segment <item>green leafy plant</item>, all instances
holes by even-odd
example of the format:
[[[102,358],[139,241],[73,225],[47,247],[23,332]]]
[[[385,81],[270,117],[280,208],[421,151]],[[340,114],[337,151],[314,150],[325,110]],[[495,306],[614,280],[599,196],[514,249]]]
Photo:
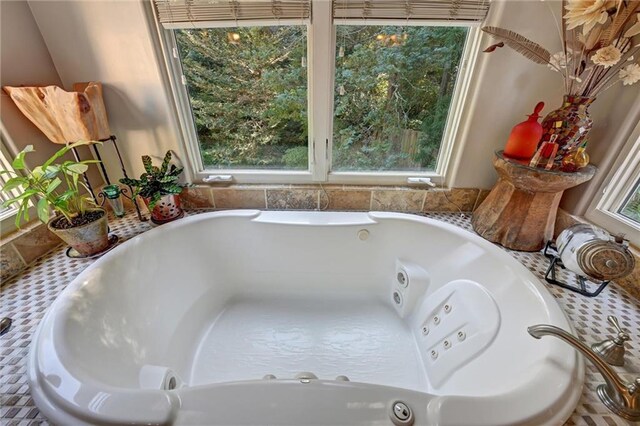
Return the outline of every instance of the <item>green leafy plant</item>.
[[[178,183],[178,178],[184,169],[176,166],[170,163],[172,156],[168,150],[160,167],[153,166],[151,157],[146,155],[141,157],[145,171],[138,179],[124,178],[120,179],[121,183],[134,188],[134,195],[139,195],[144,198],[149,200],[148,206],[151,211],[163,195],[178,194],[182,192],[183,185]]]
[[[12,163],[13,170],[2,170],[0,173],[13,176],[4,184],[2,191],[6,194],[11,194],[14,189],[21,188],[20,194],[7,200],[1,204],[4,208],[18,203],[18,210],[15,221],[16,227],[20,226],[21,218],[29,222],[29,201],[35,201],[37,215],[40,220],[45,223],[49,221],[51,209],[60,214],[72,225],[75,218],[84,216],[88,209],[97,207],[91,197],[81,192],[81,188],[86,188],[79,178],[88,168],[88,164],[97,163],[97,160],[73,161],[66,161],[56,162],[73,148],[94,143],[89,141],[82,141],[67,145],[58,151],[40,166],[30,169],[25,163],[26,155],[35,151],[32,145],[25,147],[15,158]],[[63,181],[66,185],[66,189],[62,186]]]

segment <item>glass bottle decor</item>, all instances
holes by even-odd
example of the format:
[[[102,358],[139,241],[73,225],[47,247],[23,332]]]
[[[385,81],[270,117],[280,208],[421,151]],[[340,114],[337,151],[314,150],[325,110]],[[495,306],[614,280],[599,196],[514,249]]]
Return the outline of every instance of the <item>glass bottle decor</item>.
[[[571,151],[583,143],[592,127],[592,120],[589,115],[588,107],[596,98],[570,95],[565,95],[563,105],[559,108],[549,113],[544,119],[542,123],[543,132],[541,143],[550,140],[553,135],[558,135],[556,141],[559,147],[555,158],[557,166],[560,166],[563,158]]]
[[[103,188],[102,192],[111,206],[116,217],[122,217],[125,215],[125,211],[121,194],[121,188],[117,185],[108,185]]]
[[[566,172],[575,172],[589,164],[590,158],[587,152],[585,151],[586,147],[586,140],[582,145],[574,149],[564,156],[561,163],[560,170]]]
[[[544,102],[539,102],[535,107],[533,113],[529,115],[527,120],[514,126],[512,130],[502,155],[511,158],[529,161],[535,153],[543,131],[541,126],[538,122],[540,112],[544,106]]]

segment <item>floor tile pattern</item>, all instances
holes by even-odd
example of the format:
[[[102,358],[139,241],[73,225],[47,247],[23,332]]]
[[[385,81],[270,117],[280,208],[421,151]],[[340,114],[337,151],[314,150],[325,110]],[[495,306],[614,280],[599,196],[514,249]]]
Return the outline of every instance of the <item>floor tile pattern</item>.
[[[30,395],[26,375],[26,359],[32,334],[47,309],[68,283],[93,261],[89,260],[70,259],[65,256],[64,249],[60,249],[39,260],[19,276],[2,284],[0,295],[0,317],[9,316],[14,320],[10,331],[0,338],[0,424],[10,426],[48,424],[38,411]],[[627,362],[625,367],[616,369],[625,377],[640,376],[640,303],[613,283],[596,298],[589,299],[558,287],[547,285],[550,291],[564,309],[574,326],[579,337],[590,344],[613,336],[615,332],[606,319],[608,315],[616,315],[622,326],[631,334],[631,341],[627,343]],[[631,424],[608,411],[595,394],[595,389],[603,381],[595,369],[587,363],[586,382],[580,402],[566,425],[606,426]],[[121,243],[152,227],[147,223],[139,222],[134,213],[129,213],[124,219],[110,221],[111,231],[119,235]],[[514,252],[504,249],[533,272],[538,278],[543,279],[548,262],[541,253]],[[456,213],[434,213],[427,216],[471,231],[469,215]],[[572,280],[570,273],[562,271],[558,274],[561,280]],[[201,213],[194,211],[189,214]]]

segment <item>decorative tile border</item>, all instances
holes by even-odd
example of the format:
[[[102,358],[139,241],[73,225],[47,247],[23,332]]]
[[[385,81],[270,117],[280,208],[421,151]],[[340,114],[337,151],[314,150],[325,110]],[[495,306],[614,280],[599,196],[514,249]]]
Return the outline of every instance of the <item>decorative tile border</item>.
[[[63,248],[59,248],[30,266],[22,275],[3,282],[0,297],[1,316],[13,317],[14,323],[9,332],[0,338],[0,424],[10,426],[48,424],[37,409],[30,395],[26,378],[26,359],[32,335],[47,309],[66,285],[84,269],[91,264],[92,260],[67,259]],[[631,334],[631,339],[627,344],[627,365],[623,368],[614,368],[628,378],[640,375],[640,302],[634,299],[622,288],[613,282],[597,298],[589,299],[555,286],[546,286],[563,309],[574,326],[578,336],[589,344],[609,338],[616,333],[607,322],[606,315],[616,315],[622,325]],[[587,362],[585,383],[582,396],[576,409],[565,425],[627,425],[631,424],[608,411],[595,394],[595,389],[603,380],[594,368]],[[130,212],[125,218],[109,221],[112,231],[119,234],[121,243],[152,227],[146,222],[139,222],[134,213]],[[543,277],[548,262],[541,253],[515,252],[503,249],[527,267],[543,282]],[[471,231],[469,215],[456,213],[433,213],[425,215]],[[558,271],[562,280],[575,280],[570,272]],[[192,213],[200,213],[206,210],[197,210]]]
[[[427,189],[420,187],[389,187],[367,186],[331,185],[233,185],[224,187],[195,186],[185,189],[182,195],[185,204],[188,208],[201,209],[213,208],[222,209],[247,208],[308,210],[377,210],[422,213],[420,212],[466,212],[473,211],[487,195],[489,191],[475,188]]]
[[[61,245],[62,241],[54,234],[49,231],[45,223],[38,222],[34,222],[21,229],[3,238],[0,244],[0,280],[4,281],[24,270],[30,264]]]

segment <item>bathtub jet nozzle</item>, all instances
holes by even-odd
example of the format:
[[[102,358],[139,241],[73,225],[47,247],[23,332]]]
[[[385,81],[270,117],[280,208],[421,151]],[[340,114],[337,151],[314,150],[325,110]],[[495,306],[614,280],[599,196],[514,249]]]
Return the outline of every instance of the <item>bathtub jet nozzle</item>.
[[[390,409],[389,415],[391,420],[394,425],[399,426],[410,426],[414,424],[414,418],[413,413],[410,407],[405,403],[401,401],[396,401],[391,404]]]

